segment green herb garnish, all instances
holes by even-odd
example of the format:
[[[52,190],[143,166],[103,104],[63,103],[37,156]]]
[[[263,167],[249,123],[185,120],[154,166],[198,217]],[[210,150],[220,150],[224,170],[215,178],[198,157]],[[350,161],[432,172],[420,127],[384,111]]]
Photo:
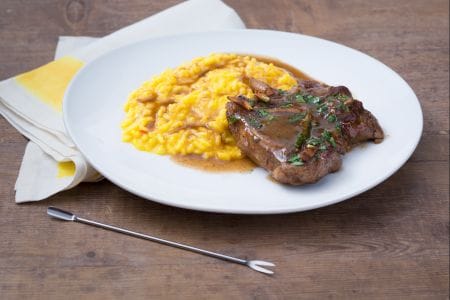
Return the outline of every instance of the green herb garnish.
[[[299,133],[296,138],[295,146],[298,148],[300,148],[305,141],[307,140],[307,136],[305,134],[301,133]]]
[[[344,101],[350,98],[348,97],[350,96],[348,96],[344,94],[337,94],[336,97],[338,100]]]
[[[327,118],[328,122],[333,123],[334,121],[335,123],[337,119],[336,115],[332,114],[330,114]]]
[[[296,94],[295,96],[295,100],[300,103],[305,103],[305,101],[304,97],[300,94]]]
[[[293,106],[293,103],[287,102],[285,103],[284,103],[279,107],[285,108],[289,108]]]
[[[317,111],[320,113],[318,114],[326,113],[328,110],[328,106],[324,103],[319,105],[318,104]]]
[[[336,148],[336,143],[333,137],[332,136],[329,140],[330,144],[335,148]]]
[[[307,103],[314,104],[319,104],[321,100],[320,97],[315,96],[311,95],[308,95],[304,96],[304,98]]]
[[[264,109],[260,109],[257,111],[258,113],[261,117],[266,119],[270,121],[274,119],[275,118],[271,113]]]
[[[264,109],[259,109],[258,112],[259,113],[261,117],[266,117],[271,114],[266,110]]]
[[[321,100],[319,97],[315,97],[312,99],[312,103],[315,104],[319,104]]]
[[[304,163],[300,157],[299,154],[297,154],[295,155],[288,160],[289,163],[295,166],[302,166]]]
[[[255,118],[250,118],[249,117],[248,122],[250,125],[251,126],[255,128],[261,128],[262,126],[261,122]]]
[[[322,137],[326,140],[328,141],[331,137],[332,137],[331,132],[327,131],[329,130],[324,130],[322,133]]]
[[[337,106],[338,109],[345,112],[349,112],[349,110],[348,106],[343,103],[345,102],[340,102]]]
[[[240,119],[237,117],[235,116],[237,115],[232,115],[228,117],[228,122],[231,124],[233,124]]]
[[[321,139],[316,137],[310,137],[310,138],[306,140],[307,145],[317,146],[321,144]]]
[[[297,113],[295,114],[290,117],[289,116],[288,122],[291,123],[296,123],[305,118],[306,114],[307,113]]]
[[[332,135],[332,133],[327,130],[324,130],[322,134],[322,137],[327,141],[334,147],[336,147],[336,143]]]

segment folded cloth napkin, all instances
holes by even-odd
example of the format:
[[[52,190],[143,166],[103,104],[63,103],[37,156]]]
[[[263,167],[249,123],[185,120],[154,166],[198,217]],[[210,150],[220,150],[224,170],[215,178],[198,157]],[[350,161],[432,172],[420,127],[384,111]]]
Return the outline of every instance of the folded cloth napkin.
[[[60,191],[69,189],[84,181],[96,181],[102,178],[87,162],[66,133],[62,119],[62,101],[65,90],[73,77],[86,63],[115,48],[147,38],[183,32],[245,28],[244,23],[234,11],[219,0],[189,0],[99,39],[81,37],[76,40],[66,37],[61,38],[56,51],[55,60],[41,67],[0,82],[0,112],[7,121],[31,141],[27,145],[15,187],[17,203],[44,199]]]

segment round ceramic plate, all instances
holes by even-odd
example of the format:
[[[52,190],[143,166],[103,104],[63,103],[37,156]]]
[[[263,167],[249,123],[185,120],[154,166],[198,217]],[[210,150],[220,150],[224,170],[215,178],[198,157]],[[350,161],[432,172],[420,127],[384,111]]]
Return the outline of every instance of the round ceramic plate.
[[[132,193],[151,200],[170,205],[197,210],[230,213],[263,214],[303,211],[325,206],[350,198],[375,186],[389,177],[404,164],[413,152],[421,136],[423,118],[419,102],[413,91],[401,77],[382,63],[360,52],[336,43],[303,35],[265,30],[234,30],[230,31],[186,34],[147,40],[112,51],[85,66],[75,77],[66,93],[63,107],[65,124],[71,137],[90,163],[109,180]],[[174,162],[167,156],[161,156],[136,150],[132,145],[121,141],[121,122],[124,118],[123,106],[129,93],[156,74],[199,56],[204,56],[214,52],[246,53],[276,58],[297,68],[314,78],[330,85],[346,85],[356,98],[362,100],[365,107],[377,117],[387,137],[381,144],[368,143],[363,147],[358,147],[344,156],[342,169],[336,173],[328,175],[317,183],[299,187],[285,186],[269,180],[265,170],[257,168],[250,173],[211,173],[182,166]]]

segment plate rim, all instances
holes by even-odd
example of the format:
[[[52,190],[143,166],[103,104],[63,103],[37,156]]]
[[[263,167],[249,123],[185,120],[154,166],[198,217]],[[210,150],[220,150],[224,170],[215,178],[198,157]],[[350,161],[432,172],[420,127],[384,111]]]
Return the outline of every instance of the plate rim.
[[[333,41],[313,36],[297,33],[273,30],[257,29],[228,29],[230,30],[208,31],[202,31],[174,34],[148,38],[118,47],[102,54],[85,64],[73,77],[64,93],[62,109],[63,115],[63,122],[67,133],[70,137],[79,151],[89,164],[98,170],[98,165],[82,149],[74,136],[73,131],[68,120],[69,119],[67,105],[70,93],[78,78],[92,65],[98,60],[129,47],[135,47],[140,44],[184,36],[199,36],[213,33],[218,34],[242,32],[255,33],[279,34],[293,37],[300,36],[336,45],[358,53],[366,58],[384,66],[390,72],[404,83],[405,87],[414,95],[420,117],[417,121],[420,129],[414,137],[414,142],[406,155],[400,158],[398,166],[381,175],[365,187],[329,201],[307,205],[300,208],[272,208],[268,210],[260,210],[256,208],[251,210],[244,210],[233,208],[219,209],[199,206],[194,204],[167,201],[156,197],[150,197],[144,193],[127,186],[117,181],[108,174],[101,173],[104,177],[116,185],[125,190],[144,199],[162,204],[185,209],[207,212],[220,213],[250,215],[263,215],[292,213],[311,210],[335,204],[350,199],[367,191],[377,186],[389,178],[401,168],[405,165],[417,148],[423,133],[423,113],[422,106],[416,94],[412,88],[403,77],[381,61],[361,51]]]

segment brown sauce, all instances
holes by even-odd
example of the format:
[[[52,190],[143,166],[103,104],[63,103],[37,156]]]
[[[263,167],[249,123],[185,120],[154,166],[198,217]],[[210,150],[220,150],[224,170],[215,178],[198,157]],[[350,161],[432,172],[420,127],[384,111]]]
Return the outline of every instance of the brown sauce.
[[[242,173],[251,172],[256,166],[251,160],[247,158],[239,159],[240,160],[225,161],[217,159],[205,159],[200,156],[196,155],[177,155],[170,158],[175,162],[181,165],[205,171],[218,173],[221,172],[238,172]]]
[[[288,111],[280,111],[272,113],[274,119],[269,122],[271,126],[263,126],[260,130],[261,134],[268,136],[273,137],[273,141],[277,143],[281,146],[289,144],[295,144],[296,138],[297,133],[302,131],[302,128],[300,122],[293,124],[289,122],[289,117],[293,117],[293,113]]]
[[[250,172],[257,167],[250,159],[246,158],[230,161],[224,161],[217,159],[204,159],[200,156],[196,155],[178,155],[170,157],[173,161],[181,165],[192,168],[215,173],[226,172],[242,172],[240,173]],[[291,73],[294,77],[305,80],[315,80],[303,72],[288,64],[277,59],[265,56],[256,55],[240,54],[253,57],[262,62],[270,64],[270,63]]]
[[[289,72],[295,77],[299,79],[306,80],[315,80],[310,76],[296,68],[278,59],[266,56],[258,55],[246,54],[240,54],[256,58],[257,60],[268,64],[272,63],[272,64]]]

